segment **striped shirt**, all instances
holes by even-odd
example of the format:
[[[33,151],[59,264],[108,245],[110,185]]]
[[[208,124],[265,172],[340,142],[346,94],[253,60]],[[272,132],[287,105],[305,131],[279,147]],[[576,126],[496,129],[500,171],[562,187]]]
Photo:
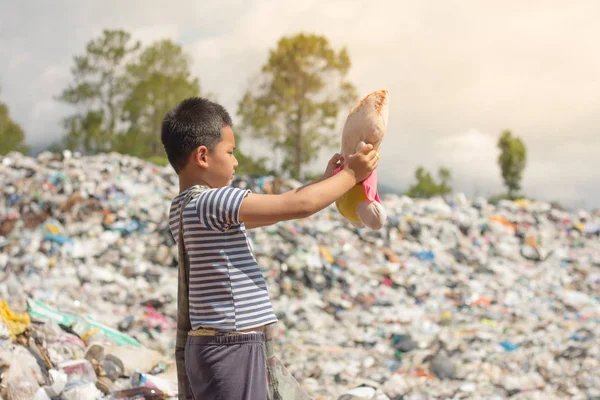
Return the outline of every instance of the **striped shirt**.
[[[278,321],[272,307],[264,279],[250,246],[244,224],[239,221],[239,212],[241,204],[249,191],[227,186],[216,189],[206,189],[193,197],[183,211],[184,244],[190,259],[189,290],[189,312],[192,329],[207,328],[227,332],[250,329]],[[179,235],[179,214],[182,200],[190,188],[175,197],[172,201],[169,216],[170,231],[177,243]]]

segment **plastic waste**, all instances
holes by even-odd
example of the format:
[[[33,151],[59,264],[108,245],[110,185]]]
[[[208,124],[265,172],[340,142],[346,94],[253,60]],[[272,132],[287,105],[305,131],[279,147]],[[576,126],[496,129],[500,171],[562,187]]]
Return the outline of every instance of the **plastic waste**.
[[[34,397],[40,388],[40,384],[44,383],[44,379],[42,371],[35,358],[27,349],[21,346],[16,346],[9,355],[10,359],[8,361],[9,369],[3,374],[2,383],[6,385],[8,397],[11,399],[26,399]]]
[[[249,241],[264,275],[278,320],[278,356],[313,398],[334,400],[356,388],[396,398],[592,398],[597,395],[600,352],[598,322],[600,318],[600,212],[569,211],[537,201],[502,201],[496,204],[458,194],[429,199],[413,199],[397,195],[383,196],[389,222],[381,231],[360,230],[348,225],[333,206],[309,218],[249,230]],[[177,250],[169,231],[168,206],[178,187],[173,170],[114,153],[88,156],[67,152],[63,154],[41,153],[35,159],[15,153],[0,157],[0,297],[14,315],[28,315],[31,320],[15,332],[3,319],[0,323],[0,393],[17,390],[25,396],[43,395],[56,381],[51,376],[66,363],[83,360],[95,345],[104,348],[104,361],[91,357],[93,377],[59,393],[60,398],[167,397],[176,382],[173,363],[177,281]],[[258,192],[276,193],[298,187],[303,183],[271,177],[236,177],[234,184]],[[157,387],[132,387],[133,377],[140,383]]]
[[[89,361],[84,359],[69,361],[58,366],[67,376],[67,381],[64,389],[67,391],[75,387],[82,386],[91,383],[96,384],[97,378],[93,368]]]
[[[509,352],[512,352],[518,349],[519,347],[518,345],[510,341],[506,340],[505,341],[501,341],[500,344],[504,349],[505,350]]]
[[[390,400],[383,392],[372,387],[362,386],[350,390],[345,394],[339,397],[338,400]]]
[[[2,300],[0,303],[0,318],[3,323],[3,327],[8,330],[10,336],[14,339],[18,335],[24,332],[30,323],[30,318],[28,314],[24,313],[17,313],[12,311],[6,301]]]

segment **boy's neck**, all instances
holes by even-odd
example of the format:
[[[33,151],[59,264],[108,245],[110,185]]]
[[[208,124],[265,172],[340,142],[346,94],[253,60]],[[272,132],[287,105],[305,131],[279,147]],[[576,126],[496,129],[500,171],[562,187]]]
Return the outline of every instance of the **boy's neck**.
[[[193,178],[191,179],[180,175],[179,178],[179,193],[181,193],[186,190],[193,186],[199,185],[211,188],[210,187],[207,183],[202,180],[197,178]]]

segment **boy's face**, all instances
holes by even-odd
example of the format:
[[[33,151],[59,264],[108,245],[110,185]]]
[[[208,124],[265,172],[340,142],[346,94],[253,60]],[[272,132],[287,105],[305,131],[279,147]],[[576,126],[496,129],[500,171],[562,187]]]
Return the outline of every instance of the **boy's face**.
[[[227,126],[222,129],[222,138],[213,151],[207,154],[207,166],[205,171],[205,175],[207,182],[211,187],[216,188],[227,186],[234,177],[235,169],[238,165],[237,160],[233,153],[235,149],[235,140],[233,131],[231,127]]]

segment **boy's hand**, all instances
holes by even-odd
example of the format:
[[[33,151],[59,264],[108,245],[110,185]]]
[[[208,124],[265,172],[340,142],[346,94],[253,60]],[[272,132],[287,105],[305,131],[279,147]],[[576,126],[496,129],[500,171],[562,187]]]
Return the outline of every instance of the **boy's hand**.
[[[379,159],[377,151],[374,150],[373,145],[369,144],[365,144],[360,147],[355,154],[348,156],[345,161],[345,169],[346,169],[353,174],[357,183],[361,182],[367,178],[376,169],[378,160]]]
[[[333,155],[333,156],[329,161],[325,172],[323,176],[324,180],[329,178],[333,175],[333,171],[338,167],[343,160],[344,159],[342,155],[338,153],[337,153]]]

